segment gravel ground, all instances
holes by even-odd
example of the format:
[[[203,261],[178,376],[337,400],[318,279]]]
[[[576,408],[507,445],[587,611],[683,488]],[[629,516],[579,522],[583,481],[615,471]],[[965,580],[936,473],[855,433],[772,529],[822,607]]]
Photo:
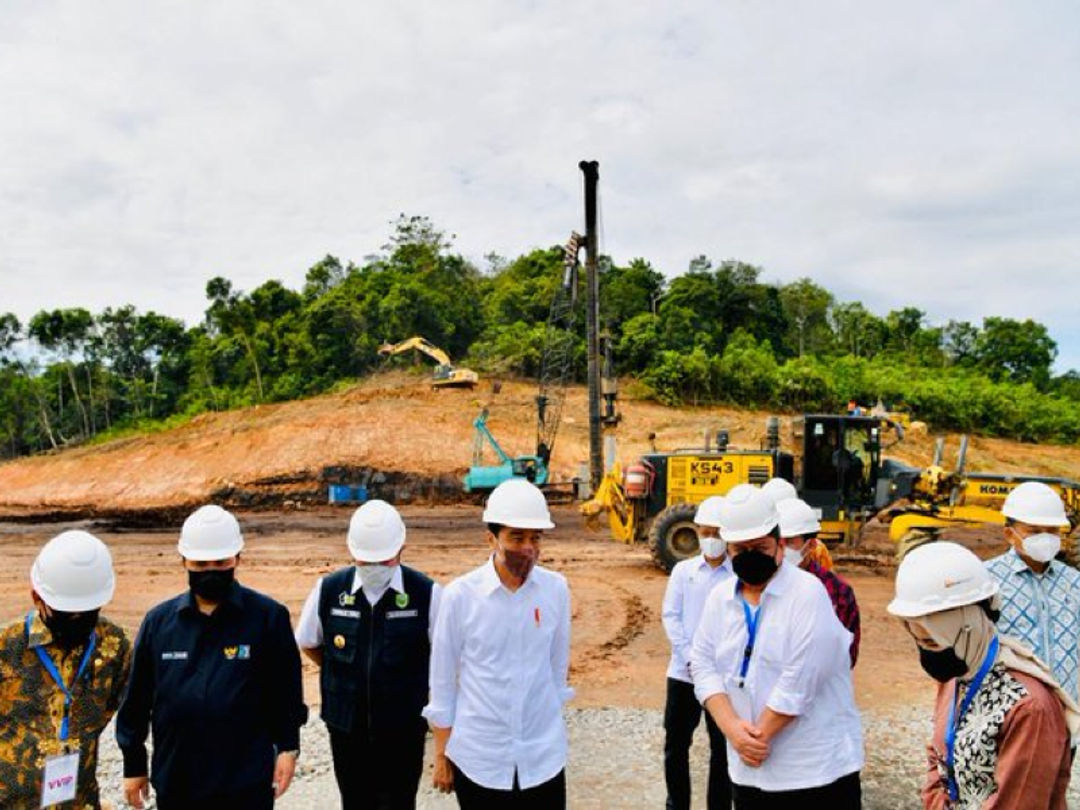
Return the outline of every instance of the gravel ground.
[[[573,808],[602,808],[606,810],[663,807],[665,796],[662,772],[662,712],[654,710],[608,708],[567,710],[571,757],[568,767],[569,806]],[[918,793],[924,759],[924,746],[930,732],[929,720],[923,709],[910,709],[881,713],[864,712],[867,758],[862,777],[865,810],[918,810]],[[302,730],[303,751],[292,788],[276,806],[285,810],[329,810],[338,806],[325,726],[315,718]],[[122,808],[120,763],[111,728],[102,737],[99,780],[104,789],[103,799],[110,800]],[[704,790],[708,741],[701,725],[692,752],[692,772],[695,787]],[[417,805],[420,810],[448,810],[458,807],[452,798],[433,793],[427,772],[422,783]],[[1074,770],[1068,805],[1080,808],[1080,764]],[[704,795],[695,795],[694,810],[704,809]]]

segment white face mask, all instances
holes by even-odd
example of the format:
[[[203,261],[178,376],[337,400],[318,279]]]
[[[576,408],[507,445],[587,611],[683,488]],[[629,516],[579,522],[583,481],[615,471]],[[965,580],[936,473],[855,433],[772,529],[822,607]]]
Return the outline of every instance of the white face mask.
[[[395,566],[380,564],[357,565],[363,589],[370,594],[375,594],[385,590],[389,585],[393,575]]]
[[[715,559],[722,557],[726,549],[726,545],[722,539],[718,537],[705,537],[699,539],[700,548],[706,558]]]
[[[784,558],[787,563],[797,567],[801,566],[803,559],[803,551],[788,547],[785,547],[784,552]]]
[[[1033,560],[1040,563],[1047,563],[1054,559],[1061,548],[1061,537],[1056,534],[1047,532],[1027,536],[1022,539],[1022,547],[1025,554]]]

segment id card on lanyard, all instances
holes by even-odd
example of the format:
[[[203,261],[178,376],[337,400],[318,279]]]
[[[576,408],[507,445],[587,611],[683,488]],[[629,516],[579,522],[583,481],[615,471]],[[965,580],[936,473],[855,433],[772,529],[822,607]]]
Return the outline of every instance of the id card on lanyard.
[[[42,788],[41,807],[43,808],[74,799],[77,794],[79,754],[78,749],[46,758],[42,775]],[[69,738],[71,709],[74,699],[72,690],[85,673],[96,647],[96,633],[92,631],[89,638],[86,649],[70,686],[64,683],[63,678],[55,663],[41,645],[34,648],[42,665],[64,695],[64,708],[59,734],[60,742],[66,744]],[[26,619],[26,631],[29,638],[32,616],[31,612]]]
[[[970,685],[960,706],[959,715],[956,711],[956,690],[951,702],[946,729],[946,762],[948,778],[947,786],[949,795],[952,802],[958,801],[959,792],[958,785],[955,775],[955,745],[958,728],[996,659],[999,643],[996,635],[991,642],[986,656]],[[957,681],[956,689],[958,692],[959,686]]]
[[[755,609],[751,608],[744,598],[740,596],[747,630],[747,640],[740,663],[738,676],[730,680],[728,692],[728,697],[736,714],[743,719],[754,723],[754,701],[753,690],[747,682],[747,675],[756,640],[758,626],[760,614],[760,605]]]

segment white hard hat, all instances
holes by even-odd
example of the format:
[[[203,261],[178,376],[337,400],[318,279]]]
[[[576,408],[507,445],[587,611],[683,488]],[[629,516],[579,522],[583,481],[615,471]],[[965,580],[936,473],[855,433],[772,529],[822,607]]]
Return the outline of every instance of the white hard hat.
[[[724,501],[724,497],[719,495],[706,498],[699,504],[694,517],[694,523],[704,526],[716,527],[720,527],[720,509]]]
[[[179,554],[186,559],[196,561],[209,561],[222,560],[235,556],[245,547],[238,520],[232,514],[218,505],[204,505],[188,516],[182,527],[178,547]]]
[[[769,495],[777,505],[784,500],[798,498],[797,492],[793,484],[783,478],[775,477],[765,483],[762,487],[762,491]]]
[[[802,500],[797,498],[790,498],[777,503],[777,509],[779,513],[779,523],[781,538],[794,537],[804,535],[817,534],[821,527],[816,511]]]
[[[749,487],[743,488],[735,487],[729,492],[720,508],[720,536],[726,542],[743,542],[762,537],[768,534],[779,524],[779,515],[771,497],[759,488]]]
[[[1027,481],[1016,486],[1007,496],[1001,510],[1004,516],[1032,526],[1049,526],[1066,527],[1070,526],[1061,496],[1047,484],[1036,481]]]
[[[375,499],[365,503],[356,510],[351,517],[347,537],[347,544],[350,552],[356,561],[372,563],[384,562],[395,557],[404,545],[406,534],[406,527],[398,511],[390,504],[382,500]]]
[[[51,609],[63,612],[77,613],[99,609],[111,600],[115,587],[115,580],[110,552],[104,543],[89,533],[78,529],[63,532],[50,540],[40,551],[31,568],[31,582],[34,590]]]
[[[895,586],[895,597],[886,608],[891,614],[904,618],[912,618],[977,603],[994,596],[998,591],[998,585],[977,556],[965,547],[952,542],[938,541],[918,546],[906,554],[897,571]]]
[[[489,495],[482,518],[485,523],[502,525],[514,528],[543,530],[554,528],[546,500],[541,490],[532,483],[522,478],[511,478],[499,484]]]

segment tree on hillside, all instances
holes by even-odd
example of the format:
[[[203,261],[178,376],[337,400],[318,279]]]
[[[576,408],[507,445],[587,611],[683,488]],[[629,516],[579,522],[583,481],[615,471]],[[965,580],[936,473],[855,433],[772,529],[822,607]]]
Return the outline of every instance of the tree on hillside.
[[[1057,354],[1057,345],[1049,335],[1045,326],[1030,319],[1022,321],[998,317],[988,317],[983,320],[982,329],[977,342],[978,364],[993,380],[1007,379],[1016,382],[1031,382],[1041,390],[1045,390],[1050,381],[1050,369]]]
[[[797,357],[805,356],[808,339],[813,338],[813,347],[818,350],[825,348],[831,336],[829,331],[827,316],[834,299],[829,292],[806,277],[780,287],[780,298],[785,316],[790,324],[790,332]]]
[[[81,308],[72,308],[38,312],[32,317],[27,330],[28,335],[43,349],[61,358],[81,420],[83,436],[91,436],[90,417],[77,383],[75,373],[75,358],[84,349],[93,325],[93,319],[89,311]],[[62,419],[63,405],[61,396],[59,405]]]

